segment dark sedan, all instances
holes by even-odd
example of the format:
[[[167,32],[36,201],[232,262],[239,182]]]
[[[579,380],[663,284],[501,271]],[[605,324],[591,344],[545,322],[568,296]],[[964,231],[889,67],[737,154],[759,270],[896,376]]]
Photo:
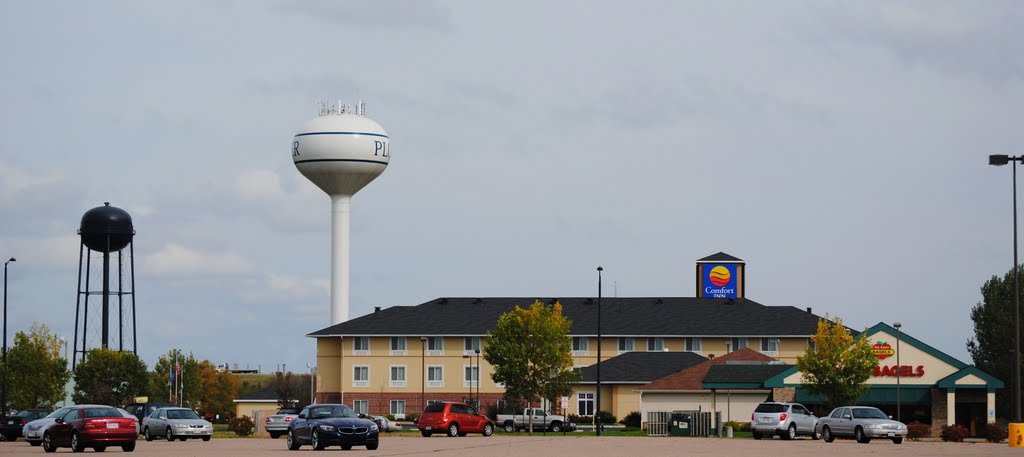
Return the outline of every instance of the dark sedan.
[[[299,414],[297,418],[291,421],[287,431],[287,446],[289,450],[297,450],[303,445],[310,445],[316,450],[321,450],[328,446],[339,446],[344,450],[348,450],[355,446],[364,446],[369,450],[377,450],[379,443],[379,428],[376,423],[355,412],[346,405],[336,404],[316,404],[305,407]]]
[[[49,409],[30,409],[22,411],[10,416],[4,417],[0,422],[0,440],[14,441],[19,437],[23,436],[23,428],[27,423],[46,416],[53,411]]]

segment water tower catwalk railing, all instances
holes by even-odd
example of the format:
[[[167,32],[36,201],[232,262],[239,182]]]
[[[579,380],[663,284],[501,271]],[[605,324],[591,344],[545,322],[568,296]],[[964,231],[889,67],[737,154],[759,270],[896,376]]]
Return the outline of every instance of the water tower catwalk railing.
[[[75,318],[75,325],[72,361],[72,370],[76,367],[78,361],[84,360],[90,348],[90,343],[96,341],[94,332],[90,332],[90,326],[96,319],[89,312],[97,303],[90,303],[90,297],[100,296],[100,331],[98,347],[138,353],[135,299],[134,247],[133,243],[134,231],[130,216],[122,210],[106,203],[85,213],[79,233],[81,237]],[[110,309],[112,296],[117,297],[117,346],[111,346]],[[93,290],[93,251],[101,253],[102,273],[100,290]],[[111,289],[111,254],[117,252],[116,289]]]

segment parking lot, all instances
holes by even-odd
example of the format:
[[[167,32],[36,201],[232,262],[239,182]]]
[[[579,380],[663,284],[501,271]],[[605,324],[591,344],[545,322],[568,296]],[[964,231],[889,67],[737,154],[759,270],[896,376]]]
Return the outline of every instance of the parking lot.
[[[770,440],[699,438],[597,437],[572,434],[568,436],[506,436],[449,438],[441,436],[429,438],[402,436],[383,436],[379,450],[371,451],[358,447],[348,452],[336,447],[329,448],[321,453],[354,453],[358,455],[399,456],[432,455],[478,457],[565,456],[660,456],[671,455],[760,456],[860,456],[865,454],[912,456],[981,456],[1020,455],[1023,451],[1004,444],[971,443],[907,442],[897,446],[886,440],[875,440],[866,445],[843,439],[828,443],[803,439],[794,441]],[[245,457],[289,454],[284,439],[215,439],[209,442],[195,441],[179,442],[139,440],[135,453],[144,456],[194,456]],[[32,447],[22,440],[0,443],[0,455],[12,456],[43,455],[42,447]],[[311,448],[305,445],[299,453],[312,452]],[[111,448],[106,453],[121,453],[119,448]],[[70,449],[63,448],[58,453],[71,453]]]

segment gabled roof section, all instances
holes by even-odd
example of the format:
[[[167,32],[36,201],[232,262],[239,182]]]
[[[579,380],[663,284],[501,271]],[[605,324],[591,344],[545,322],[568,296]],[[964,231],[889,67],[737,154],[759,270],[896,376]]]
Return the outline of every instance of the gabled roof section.
[[[946,389],[965,388],[986,388],[990,390],[1001,389],[1005,386],[1002,381],[982,371],[974,366],[968,366],[942,379],[937,382],[937,387]]]
[[[969,365],[946,354],[931,346],[901,331],[899,332],[893,327],[883,322],[879,323],[865,330],[863,334],[872,335],[877,332],[882,331],[894,335],[898,333],[901,344],[910,344],[918,349],[947,363],[958,369],[963,369]]]
[[[743,263],[743,260],[730,255],[723,252],[719,252],[697,260],[697,263],[709,263],[713,262],[720,263]]]
[[[711,366],[704,378],[701,386],[705,389],[763,389],[766,380],[791,367],[780,363],[759,363],[731,364],[727,363]]]
[[[628,352],[609,359],[601,363],[601,370],[602,384],[609,383],[644,384],[691,367],[707,360],[704,356],[691,352]],[[580,369],[582,384],[596,383],[597,364]]]
[[[809,336],[816,333],[819,316],[791,306],[766,306],[745,298],[648,297],[610,297],[602,299],[602,335],[607,337],[628,336],[645,336],[784,337]],[[519,306],[527,308],[538,299],[548,305],[560,300],[565,316],[572,321],[571,336],[597,336],[597,299],[593,297],[538,298],[534,297],[448,298],[434,299],[416,306],[397,306],[388,308],[310,333],[308,337],[361,336],[481,336],[494,329],[499,316]]]
[[[667,376],[640,387],[634,390],[643,392],[656,391],[694,391],[705,390],[702,386],[704,379],[711,367],[724,364],[731,361],[742,361],[767,363],[778,360],[748,348],[744,348],[739,350],[711,359],[687,369]]]

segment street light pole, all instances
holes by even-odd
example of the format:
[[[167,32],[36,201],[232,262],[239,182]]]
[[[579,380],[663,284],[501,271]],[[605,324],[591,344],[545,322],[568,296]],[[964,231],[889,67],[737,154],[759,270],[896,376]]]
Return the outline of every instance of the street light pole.
[[[8,320],[7,315],[7,278],[8,264],[17,260],[12,257],[4,263],[4,281],[3,304],[3,331],[2,358],[4,370],[2,384],[2,393],[0,393],[0,415],[7,415],[6,393],[7,389],[7,378],[6,374],[7,368],[7,324]]]
[[[1013,255],[1014,297],[1014,356],[1012,376],[1013,380],[1013,420],[1016,424],[1021,422],[1021,401],[1020,394],[1021,372],[1020,327],[1020,320],[1018,260],[1017,221],[1017,203],[1016,168],[1017,162],[1024,161],[1024,156],[989,155],[989,165],[1002,166],[1012,161],[1013,201]]]
[[[468,359],[470,364],[470,368],[469,385],[468,383],[469,390],[469,394],[468,398],[467,403],[472,403],[473,393],[473,381],[474,377],[473,366],[473,360],[472,356],[467,354],[463,354],[463,359]]]
[[[421,407],[421,411],[425,410],[425,385],[426,381],[425,362],[425,349],[427,341],[427,337],[421,336],[420,340],[421,342]]]
[[[596,432],[596,436],[601,436],[600,403],[601,405],[601,348],[602,344],[601,323],[602,279],[602,275],[603,267],[597,267],[598,277],[597,327],[597,355],[596,382],[597,386],[595,410],[594,420]]]
[[[902,367],[900,364],[900,352],[899,348],[900,344],[900,330],[903,325],[899,322],[895,322],[893,325],[897,333],[896,357],[897,355],[897,394],[896,398],[897,406],[897,421],[901,421],[901,381]]]
[[[476,390],[477,388],[476,397],[476,405],[475,405],[478,410],[481,409],[480,391],[480,387],[482,375],[482,370],[480,360],[480,356],[481,352],[479,348],[475,349],[476,359]]]

